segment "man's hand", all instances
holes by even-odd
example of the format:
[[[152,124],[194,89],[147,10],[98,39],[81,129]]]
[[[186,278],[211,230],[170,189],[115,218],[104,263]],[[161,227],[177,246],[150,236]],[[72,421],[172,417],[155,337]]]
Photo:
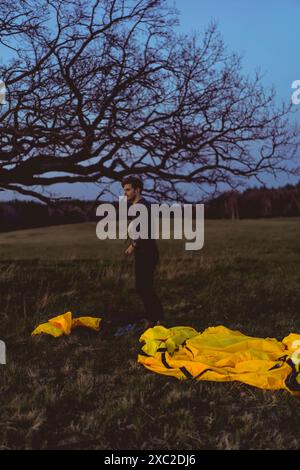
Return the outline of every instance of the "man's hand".
[[[129,256],[131,256],[134,251],[134,247],[131,243],[127,249],[126,248],[125,254]]]

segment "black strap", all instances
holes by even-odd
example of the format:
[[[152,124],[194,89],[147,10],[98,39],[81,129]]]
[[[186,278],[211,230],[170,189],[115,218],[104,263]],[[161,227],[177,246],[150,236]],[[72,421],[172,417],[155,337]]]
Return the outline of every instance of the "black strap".
[[[200,377],[205,373],[208,371],[213,371],[213,369],[208,368],[204,370],[196,376],[193,378],[196,379]]]
[[[199,374],[195,377],[188,371],[186,367],[183,366],[179,368],[184,375],[185,375],[187,379],[196,379],[206,372],[208,371],[212,371],[212,369],[206,369]],[[164,366],[168,369],[173,369],[173,367],[169,365],[166,359],[166,352],[162,352],[161,357],[162,362]]]
[[[285,384],[288,388],[289,390],[294,391],[300,392],[300,383],[295,379],[299,376],[299,372],[296,369],[294,362],[293,362],[290,357],[286,362],[292,369],[291,373],[289,374],[285,380]]]
[[[186,378],[191,379],[193,379],[193,375],[183,366],[184,367],[180,367],[180,370],[185,374]]]
[[[184,344],[185,347],[192,355],[194,358],[194,355],[191,349],[185,345]]]
[[[275,365],[268,369],[268,371],[274,370],[279,368],[282,367],[283,363],[286,362],[290,365],[288,361],[287,362],[288,355],[285,355],[280,357],[276,360],[279,361],[283,362],[281,363],[276,363]]]
[[[276,360],[281,361],[287,362],[286,361],[288,357],[287,353],[286,355],[284,355],[280,357]]]
[[[167,363],[166,358],[166,354],[164,351],[161,355],[161,359],[164,366],[168,369],[172,369],[172,367]]]
[[[294,368],[285,380],[285,384],[288,388],[288,389],[292,391],[296,391],[300,392],[300,385],[296,379],[299,374],[299,372],[298,374]]]
[[[141,355],[146,357],[150,357],[152,356],[148,354],[142,350],[140,352],[139,350],[139,355]]]
[[[268,371],[274,370],[279,368],[282,367],[283,364],[281,363],[276,363],[275,365],[268,369]]]

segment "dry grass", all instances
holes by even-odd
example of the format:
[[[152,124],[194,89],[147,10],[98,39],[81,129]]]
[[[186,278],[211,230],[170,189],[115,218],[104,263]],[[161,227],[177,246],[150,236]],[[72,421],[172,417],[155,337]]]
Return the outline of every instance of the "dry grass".
[[[37,324],[55,315],[71,309],[75,315],[113,316],[117,313],[126,316],[133,312],[142,312],[142,307],[134,293],[133,265],[122,258],[124,243],[118,242],[103,243],[93,239],[93,224],[59,227],[34,231],[24,231],[0,236],[0,302],[1,314],[0,337],[7,345],[7,364],[1,367],[0,391],[2,397],[0,439],[0,449],[248,449],[299,449],[299,400],[284,391],[273,392],[260,390],[239,383],[185,382],[151,373],[137,363],[138,337],[133,335],[119,339],[82,329],[65,338],[37,337],[32,340],[30,333]],[[158,289],[166,310],[167,326],[185,324],[201,330],[209,326],[221,324],[258,336],[272,336],[280,339],[291,331],[300,332],[300,219],[277,219],[256,221],[211,221],[207,222],[205,248],[199,253],[183,252],[180,242],[161,242],[161,262],[157,278]],[[22,243],[22,233],[27,240]]]

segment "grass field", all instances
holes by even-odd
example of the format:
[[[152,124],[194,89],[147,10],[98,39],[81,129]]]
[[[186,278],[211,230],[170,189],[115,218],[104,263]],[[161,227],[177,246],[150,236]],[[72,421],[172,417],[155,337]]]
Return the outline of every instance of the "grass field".
[[[143,311],[134,289],[133,260],[124,259],[124,241],[99,241],[95,234],[95,223],[75,224],[0,234],[0,306],[1,310],[0,337],[7,346],[7,364],[1,366],[0,390],[2,399],[1,408],[0,449],[280,449],[296,449],[300,447],[300,401],[285,391],[265,391],[236,382],[224,383],[181,381],[149,372],[136,362],[139,346],[138,335],[118,338],[87,330],[74,331],[70,336],[56,339],[46,336],[31,338],[31,332],[37,324],[70,309],[75,316],[90,315],[103,317]],[[157,288],[166,311],[166,326],[187,325],[201,331],[209,326],[224,325],[251,335],[281,339],[292,331],[300,333],[300,218],[289,219],[233,220],[210,220],[205,222],[205,246],[200,252],[187,252],[180,241],[159,241],[161,260],[157,276]]]

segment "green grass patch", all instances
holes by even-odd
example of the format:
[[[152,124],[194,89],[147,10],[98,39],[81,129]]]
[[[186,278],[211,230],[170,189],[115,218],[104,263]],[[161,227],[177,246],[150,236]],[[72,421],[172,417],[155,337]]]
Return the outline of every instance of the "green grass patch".
[[[0,388],[2,397],[0,439],[0,449],[295,449],[299,448],[299,400],[284,391],[263,391],[240,383],[184,382],[151,373],[136,362],[139,346],[137,335],[119,338],[83,329],[75,331],[69,336],[56,339],[45,336],[30,338],[35,325],[70,309],[74,315],[111,316],[117,314],[126,316],[134,312],[142,312],[142,306],[134,291],[133,259],[124,259],[125,241],[99,241],[95,234],[95,224],[87,223],[13,232],[0,235],[0,338],[6,342],[8,364],[1,366]],[[206,221],[205,226],[205,246],[200,252],[185,252],[181,241],[159,241],[161,259],[155,282],[166,311],[166,326],[187,325],[200,330],[221,324],[251,335],[281,339],[290,332],[300,332],[300,218],[291,219],[231,220]]]

